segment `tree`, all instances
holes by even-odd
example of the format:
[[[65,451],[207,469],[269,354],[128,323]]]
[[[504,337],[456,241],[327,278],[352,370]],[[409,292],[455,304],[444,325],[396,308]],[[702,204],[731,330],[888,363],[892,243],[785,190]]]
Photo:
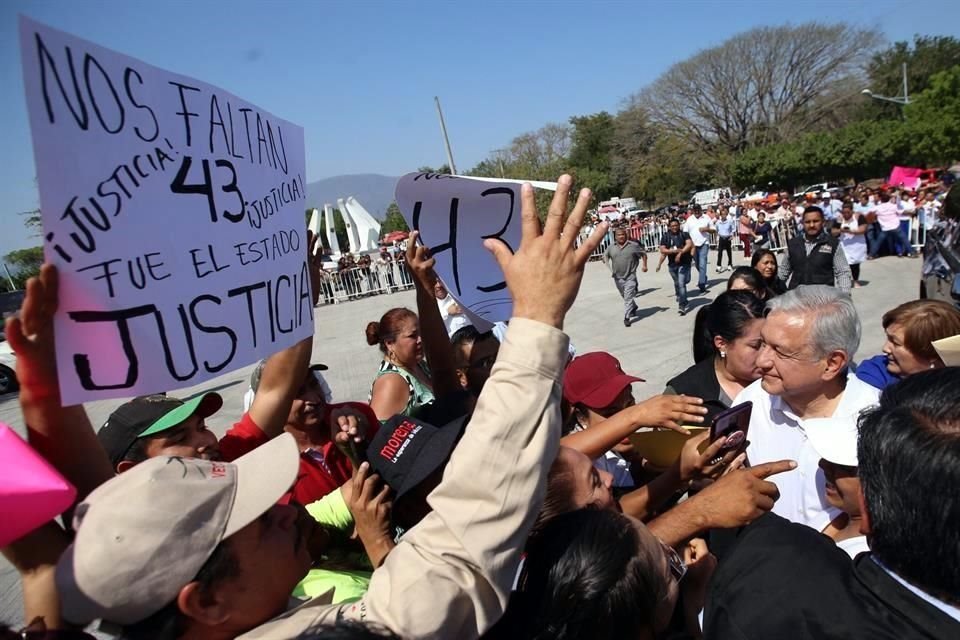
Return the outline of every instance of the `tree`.
[[[703,51],[669,69],[637,97],[645,107],[654,125],[695,145],[704,153],[738,152],[751,147],[789,140],[802,132],[817,128],[832,113],[836,99],[823,99],[837,85],[850,86],[851,80],[862,76],[862,64],[879,43],[879,34],[845,25],[825,25],[810,23],[797,26],[761,27],[737,35],[718,46]]]
[[[409,231],[409,227],[396,202],[392,202],[388,207],[386,211],[385,217],[381,225],[381,238],[387,234],[396,231]]]
[[[4,260],[10,268],[14,283],[17,289],[23,289],[28,279],[39,274],[40,268],[43,263],[43,248],[39,246],[30,248],[14,250],[8,253],[4,256]]]
[[[904,108],[905,126],[911,141],[911,155],[914,162],[930,165],[947,164],[960,158],[960,63],[950,69],[932,75],[929,80],[928,88],[917,96],[915,101]]]
[[[918,94],[931,86],[933,76],[960,64],[960,39],[948,36],[925,36],[915,35],[912,45],[905,41],[899,41],[873,56],[867,68],[871,89],[877,93],[888,96],[902,95],[902,64],[908,64],[908,88],[910,94]]]
[[[621,185],[615,182],[612,167],[612,157],[615,126],[613,116],[604,111],[591,115],[570,117],[570,123],[573,128],[571,149],[569,155],[569,167],[580,185],[590,187],[599,201],[621,195]]]

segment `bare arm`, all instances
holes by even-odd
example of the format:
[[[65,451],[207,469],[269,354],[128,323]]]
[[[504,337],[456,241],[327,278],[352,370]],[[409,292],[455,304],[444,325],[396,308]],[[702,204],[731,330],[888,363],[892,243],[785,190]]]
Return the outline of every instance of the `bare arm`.
[[[282,433],[288,417],[292,403],[307,376],[313,345],[312,334],[298,343],[274,354],[268,358],[263,370],[260,383],[249,411],[251,419],[268,437],[272,438]],[[314,296],[313,301],[315,306],[320,291],[321,269],[320,259],[314,252],[318,238],[310,234],[306,261],[310,270]]]
[[[676,547],[699,533],[711,528],[734,528],[745,525],[771,509],[779,495],[776,485],[765,479],[771,475],[795,468],[796,462],[784,460],[760,465],[746,469],[737,470],[727,474],[700,492],[650,522],[647,528],[668,545]]]
[[[431,381],[435,396],[442,397],[461,390],[456,374],[453,350],[433,290],[437,277],[434,271],[435,259],[430,256],[429,248],[417,246],[418,232],[414,230],[409,238],[407,252],[407,263],[414,277],[417,299],[417,306],[424,351],[430,365]]]
[[[403,412],[409,400],[409,386],[401,375],[394,373],[388,373],[378,377],[374,383],[371,395],[370,405],[379,421],[383,421]]]
[[[61,405],[57,375],[53,325],[53,319],[58,303],[58,275],[55,266],[44,264],[38,278],[32,278],[27,282],[25,298],[18,317],[7,319],[5,334],[17,356],[17,376],[20,383],[20,401],[30,445],[78,489],[77,500],[81,501],[94,489],[114,475],[114,471],[98,439],[82,405],[67,407]]]
[[[618,412],[606,420],[589,428],[569,434],[561,440],[561,445],[575,449],[592,459],[598,458],[638,428],[644,426],[662,426],[685,433],[689,433],[681,426],[685,424],[700,424],[707,410],[702,407],[702,400],[696,397],[673,395],[660,395]]]

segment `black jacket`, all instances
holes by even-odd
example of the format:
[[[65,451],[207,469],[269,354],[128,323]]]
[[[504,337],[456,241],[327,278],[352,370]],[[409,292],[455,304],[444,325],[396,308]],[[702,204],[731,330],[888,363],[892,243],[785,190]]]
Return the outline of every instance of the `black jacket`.
[[[822,234],[817,240],[809,255],[806,254],[805,235],[798,235],[788,241],[787,248],[791,270],[788,288],[793,289],[801,285],[834,285],[834,255],[838,246],[837,239],[828,234]]]
[[[709,357],[694,365],[667,382],[667,387],[680,395],[687,395],[702,398],[708,411],[703,424],[708,426],[716,414],[729,407],[720,401],[721,389],[715,370],[713,357]]]
[[[737,543],[721,562],[712,580],[705,607],[704,636],[709,640],[828,639],[955,640],[960,637],[960,623],[915,595],[886,573],[866,552],[853,561],[827,537],[806,526],[789,522],[773,514],[767,514],[742,530]]]

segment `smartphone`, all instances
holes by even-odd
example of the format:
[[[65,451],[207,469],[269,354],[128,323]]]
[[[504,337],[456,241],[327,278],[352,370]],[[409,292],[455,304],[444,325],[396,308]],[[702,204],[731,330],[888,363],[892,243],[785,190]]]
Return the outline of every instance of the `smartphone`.
[[[740,447],[746,439],[752,412],[752,401],[747,401],[728,409],[716,415],[711,424],[710,438],[711,442],[720,437],[727,436],[726,441],[717,456],[723,456],[727,451]]]

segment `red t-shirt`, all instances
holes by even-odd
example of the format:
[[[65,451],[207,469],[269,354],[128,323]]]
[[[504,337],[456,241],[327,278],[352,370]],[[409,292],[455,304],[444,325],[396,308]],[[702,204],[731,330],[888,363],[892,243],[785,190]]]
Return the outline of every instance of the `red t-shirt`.
[[[330,441],[320,448],[301,453],[298,475],[290,492],[293,499],[302,504],[309,504],[332,492],[352,477],[352,467],[348,458]],[[220,441],[220,452],[225,461],[232,461],[251,451],[269,440],[267,436],[252,419],[248,413],[244,413],[240,421],[234,424]]]

